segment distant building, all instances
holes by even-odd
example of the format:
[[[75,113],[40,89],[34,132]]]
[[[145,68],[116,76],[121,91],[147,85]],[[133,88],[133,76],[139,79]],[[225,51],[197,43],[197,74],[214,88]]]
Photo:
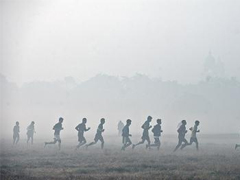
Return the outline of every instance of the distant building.
[[[209,53],[205,60],[204,65],[204,73],[203,71],[204,77],[208,80],[210,80],[212,78],[223,78],[225,75],[225,70],[223,62],[219,59],[220,60],[216,60],[214,56],[213,56],[211,52],[209,52]]]

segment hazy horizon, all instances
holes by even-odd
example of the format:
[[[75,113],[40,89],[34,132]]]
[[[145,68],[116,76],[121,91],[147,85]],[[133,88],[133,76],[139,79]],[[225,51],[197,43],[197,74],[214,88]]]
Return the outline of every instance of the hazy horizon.
[[[240,78],[240,63],[239,59],[240,35],[239,11],[240,2],[235,0],[226,1],[222,0],[200,1],[179,1],[175,0],[169,1],[143,1],[98,1],[94,0],[86,1],[57,1],[53,0],[49,1],[7,1],[3,0],[0,7],[1,19],[1,35],[0,48],[1,60],[0,73],[4,74],[9,80],[21,85],[25,82],[38,81],[46,81],[58,79],[62,79],[67,76],[71,76],[80,81],[84,81],[100,73],[118,76],[132,76],[137,73],[144,74],[150,77],[159,77],[167,81],[177,80],[182,83],[192,83],[197,82],[202,79],[203,65],[206,57],[210,51],[217,60],[223,63],[226,76]]]
[[[170,0],[137,0],[107,0],[103,1],[93,0],[71,1],[55,0],[46,1],[40,0],[32,0],[14,1],[1,0],[0,5],[1,30],[0,41],[1,120],[1,125],[7,133],[12,133],[12,128],[17,120],[22,122],[24,129],[33,119],[37,122],[36,126],[43,130],[47,128],[47,133],[52,134],[52,127],[60,115],[66,118],[65,125],[67,130],[75,132],[74,127],[83,117],[89,117],[89,126],[93,127],[91,133],[95,134],[95,129],[101,116],[107,119],[106,127],[112,131],[118,121],[130,118],[134,120],[132,128],[137,132],[141,132],[141,125],[149,114],[154,117],[153,124],[156,118],[163,118],[164,133],[176,133],[177,124],[184,118],[189,122],[188,127],[192,126],[196,119],[201,120],[201,133],[239,133],[240,108],[240,50],[240,1],[234,0],[193,0]]]

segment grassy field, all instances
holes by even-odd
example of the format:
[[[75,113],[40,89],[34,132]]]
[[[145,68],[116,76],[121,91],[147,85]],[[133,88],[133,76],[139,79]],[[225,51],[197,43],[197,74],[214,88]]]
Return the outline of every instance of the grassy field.
[[[63,144],[62,149],[59,151],[56,146],[51,146],[44,148],[42,141],[38,141],[33,145],[27,146],[24,141],[15,147],[5,141],[1,141],[1,152],[0,156],[1,174],[1,180],[10,179],[22,179],[26,180],[31,179],[102,179],[187,179],[231,179],[240,180],[240,150],[234,151],[233,143],[228,141],[220,143],[220,140],[214,144],[207,141],[210,138],[206,138],[200,145],[200,151],[196,152],[194,146],[188,147],[182,151],[172,152],[176,144],[173,142],[177,140],[169,137],[169,141],[162,142],[162,147],[159,152],[155,149],[147,150],[142,146],[137,147],[134,151],[130,148],[125,151],[120,151],[121,146],[118,141],[111,140],[111,143],[106,143],[105,150],[100,150],[100,144],[92,147],[87,150],[84,148],[74,151],[74,141]]]

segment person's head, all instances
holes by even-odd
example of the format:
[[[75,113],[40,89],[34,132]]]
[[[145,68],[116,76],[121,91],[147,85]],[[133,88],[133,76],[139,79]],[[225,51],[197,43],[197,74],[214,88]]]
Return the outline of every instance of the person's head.
[[[105,119],[103,118],[102,117],[100,121],[102,125],[103,124],[105,123]]]
[[[33,121],[30,123],[33,125],[36,123]]]
[[[60,124],[61,123],[63,122],[63,118],[61,116],[59,119]]]
[[[186,125],[187,124],[186,120],[183,120],[181,121],[183,125]]]
[[[157,119],[157,124],[161,124],[161,119]]]
[[[147,119],[148,122],[151,122],[152,118],[151,116],[148,116]]]
[[[131,120],[129,119],[128,118],[126,122],[129,127],[131,124]]]
[[[19,124],[18,120],[16,123],[17,127]]]
[[[198,126],[200,123],[197,119],[195,122],[195,126],[196,124]]]
[[[84,123],[84,125],[87,121],[86,117],[85,119],[84,117],[82,120],[82,123]]]

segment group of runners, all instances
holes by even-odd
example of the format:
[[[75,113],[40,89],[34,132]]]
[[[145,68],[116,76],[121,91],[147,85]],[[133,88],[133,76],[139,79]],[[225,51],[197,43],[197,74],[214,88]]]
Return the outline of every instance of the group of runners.
[[[129,129],[132,121],[128,118],[125,125],[120,121],[118,124],[119,135],[122,135],[122,141],[123,145],[121,150],[124,150],[131,145],[133,150],[138,146],[143,144],[147,140],[146,149],[150,149],[152,147],[156,147],[159,151],[161,144],[160,138],[162,131],[163,133],[161,126],[162,122],[161,118],[156,120],[156,124],[153,128],[150,124],[152,120],[152,116],[148,116],[147,119],[141,127],[143,130],[141,141],[135,144],[133,144],[130,138],[131,136]],[[105,148],[104,147],[104,139],[102,135],[104,129],[105,119],[101,117],[94,139],[95,140],[88,144],[84,136],[84,132],[89,131],[90,127],[86,128],[87,119],[83,118],[81,123],[74,128],[78,131],[78,144],[75,149],[77,149],[84,145],[87,148],[95,144],[99,141],[101,142],[101,149]],[[174,150],[174,152],[180,148],[181,150],[187,146],[192,145],[192,143],[196,143],[196,150],[200,149],[198,143],[197,135],[200,131],[198,128],[200,122],[196,119],[194,126],[190,128],[191,134],[190,141],[188,142],[185,137],[186,133],[188,132],[186,128],[186,124],[187,124],[186,120],[182,120],[177,129],[178,135],[178,143]],[[45,146],[58,143],[59,150],[61,147],[61,142],[60,133],[63,129],[62,125],[63,121],[63,117],[59,117],[59,122],[55,124],[53,128],[54,132],[54,137],[53,141],[49,142],[45,142]],[[35,132],[34,122],[33,120],[27,128],[27,144],[30,140],[33,145],[33,136]],[[17,122],[13,129],[13,144],[17,144],[19,140],[19,133],[20,131],[19,122]],[[149,131],[151,128],[154,138],[154,142],[152,145],[149,136]],[[240,144],[236,144],[234,149],[240,148]]]

